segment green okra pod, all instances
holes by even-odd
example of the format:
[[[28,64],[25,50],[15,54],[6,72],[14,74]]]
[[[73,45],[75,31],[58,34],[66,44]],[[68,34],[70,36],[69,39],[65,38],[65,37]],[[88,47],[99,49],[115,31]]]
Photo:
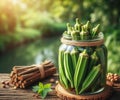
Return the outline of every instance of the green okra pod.
[[[79,31],[80,33],[81,29],[81,25],[79,19],[80,18],[76,18],[76,24],[74,25],[75,31]]]
[[[91,21],[87,21],[87,23],[85,24],[80,23],[79,19],[77,18],[76,17],[76,22],[74,26],[72,27],[68,22],[67,24],[67,37],[68,35],[70,40],[71,38],[71,34],[72,36],[72,40],[86,40],[98,38],[99,34],[99,32],[100,24],[99,24],[96,26],[92,28],[92,26],[90,22]],[[66,32],[64,33],[62,34],[66,34]]]
[[[71,52],[68,48],[64,53],[64,64],[65,72],[66,76],[69,81],[71,85],[71,88],[75,87],[74,86],[73,80],[74,68],[73,69],[72,59],[70,53]]]
[[[96,50],[97,55],[100,60],[101,65],[103,70],[102,71],[101,80],[103,81],[102,84],[105,85],[106,83],[106,73],[107,69],[106,62],[106,57],[104,51],[101,47],[98,47]]]
[[[69,33],[66,31],[64,31],[63,36],[64,37],[68,38],[66,39],[71,39],[71,34],[67,34]]]
[[[105,58],[105,66],[107,66],[107,59],[108,53],[106,52],[108,52],[106,47],[107,46],[103,45],[102,46],[104,52]]]
[[[100,25],[99,23],[97,26],[92,29],[92,34],[91,32],[92,38],[92,39],[97,37],[99,33],[99,29]]]
[[[91,88],[92,93],[93,92],[97,91],[102,88],[100,83],[101,83],[100,75],[97,79],[90,88]]]
[[[72,28],[70,24],[71,23],[67,23],[67,32],[70,36],[71,34]]]
[[[67,47],[68,46],[63,44],[59,49],[58,61],[59,65],[59,75],[60,81],[67,89],[68,87],[68,81],[65,74],[64,64],[63,61],[64,57],[64,53],[67,48]]]
[[[71,32],[72,40],[80,40],[80,35],[79,31],[73,31]]]
[[[80,94],[84,92],[89,88],[90,88],[92,84],[93,84],[100,74],[101,67],[100,63],[99,65],[93,67],[92,69],[86,78],[82,85],[82,87],[80,91],[79,90],[79,94]]]
[[[85,47],[86,50],[88,54],[89,55],[93,54],[94,51],[92,47]]]
[[[92,68],[92,67],[96,65],[98,61],[98,58],[95,50],[94,52],[90,57],[90,62],[88,70],[89,72]]]
[[[78,51],[76,48],[73,48],[71,52],[71,56],[73,65],[74,71],[75,69],[77,64],[79,52]]]
[[[89,34],[87,30],[86,32],[84,26],[82,26],[82,31],[80,32],[80,36],[81,40],[87,40],[89,38]]]
[[[86,69],[88,60],[88,55],[85,49],[81,54],[80,52],[78,59],[76,69],[75,67],[74,80],[75,90],[78,95],[79,92],[80,87],[81,89],[80,85],[81,86],[83,81],[85,77],[86,71],[87,67]]]
[[[91,26],[90,21],[86,21],[88,22],[83,26],[86,32],[87,30],[90,34],[90,30]]]

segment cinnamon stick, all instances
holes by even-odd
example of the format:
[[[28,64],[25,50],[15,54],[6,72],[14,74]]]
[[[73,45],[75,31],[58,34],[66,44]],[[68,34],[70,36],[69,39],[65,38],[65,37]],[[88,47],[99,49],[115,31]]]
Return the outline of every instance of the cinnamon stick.
[[[47,77],[55,73],[56,73],[56,67],[53,67],[45,71],[45,77]]]
[[[52,62],[49,60],[45,60],[42,64],[42,65],[46,65]]]
[[[17,75],[20,75],[27,74],[31,72],[37,71],[38,69],[38,67],[34,67],[34,68],[29,69],[22,72]]]
[[[22,81],[30,77],[31,77],[36,74],[40,72],[38,71],[35,72],[23,75],[18,76],[18,79]]]
[[[11,71],[10,76],[11,77],[15,74],[14,71]]]
[[[24,88],[34,83],[35,82],[47,77],[52,75],[52,74],[56,73],[56,68],[52,62],[48,60],[46,61],[45,61],[39,65],[23,66],[14,66],[12,71],[11,72],[10,76],[11,80],[11,83],[18,88]]]

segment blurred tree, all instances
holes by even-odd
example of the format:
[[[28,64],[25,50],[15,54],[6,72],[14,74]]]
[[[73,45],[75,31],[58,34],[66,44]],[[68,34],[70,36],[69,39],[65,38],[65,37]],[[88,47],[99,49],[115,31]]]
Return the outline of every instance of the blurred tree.
[[[27,17],[29,20],[29,17],[36,15],[39,19],[40,13],[48,13],[45,15],[50,15],[51,19],[52,17],[58,21],[66,22],[71,21],[72,21],[77,17],[78,17],[82,20],[91,20],[91,22],[102,23],[103,29],[104,31],[104,27],[111,26],[111,27],[115,26],[116,27],[120,26],[120,8],[119,3],[120,5],[120,0],[102,0],[98,1],[94,0],[30,0],[32,1],[26,0],[12,0],[17,2],[19,2],[14,5],[11,3],[11,0],[5,0],[0,3],[0,21],[1,25],[0,29],[0,33],[7,33],[7,31],[14,31],[16,25],[19,25],[24,27],[25,20],[23,20],[23,16],[29,16]],[[31,20],[36,20],[36,17],[35,17]],[[8,5],[9,3],[9,7]],[[8,17],[9,15],[9,19]]]
[[[8,7],[9,2],[10,4],[9,0],[4,0],[6,1],[2,1],[0,4],[0,34],[7,34],[14,31],[16,26],[16,14],[12,5],[9,5]]]
[[[120,0],[99,0],[101,1],[92,0],[91,4],[89,0],[84,0],[88,2],[85,3],[89,2],[89,6],[88,4],[89,8],[91,6],[92,8],[90,13],[91,19],[91,21],[95,22],[99,22],[102,23],[103,27],[107,27],[106,26],[110,28],[108,28],[109,30],[112,26],[117,27],[119,27],[120,25],[120,8],[119,3],[120,5]]]
[[[82,17],[84,13],[83,4],[83,0],[56,0],[58,1],[53,0],[55,1],[51,6],[50,12],[52,13],[55,18],[58,18],[62,20],[67,22],[68,21],[74,20],[77,16],[78,17],[81,19],[81,17]]]
[[[108,15],[109,17],[110,22],[111,20],[111,24],[116,25],[120,24],[120,0],[105,0],[105,2],[108,6],[108,9],[107,9],[109,13]]]

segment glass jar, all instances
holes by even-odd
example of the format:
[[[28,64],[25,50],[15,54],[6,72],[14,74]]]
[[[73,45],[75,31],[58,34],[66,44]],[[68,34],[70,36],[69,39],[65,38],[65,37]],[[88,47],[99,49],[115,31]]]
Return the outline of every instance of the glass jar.
[[[107,62],[107,49],[104,44],[104,37],[102,33],[100,33],[98,37],[96,39],[88,40],[82,40],[76,41],[71,39],[71,37],[63,35],[63,36],[61,39],[62,44],[61,45],[59,48],[58,62],[59,66],[59,82],[61,86],[72,93],[77,94],[94,94],[103,91],[106,85],[106,80]]]

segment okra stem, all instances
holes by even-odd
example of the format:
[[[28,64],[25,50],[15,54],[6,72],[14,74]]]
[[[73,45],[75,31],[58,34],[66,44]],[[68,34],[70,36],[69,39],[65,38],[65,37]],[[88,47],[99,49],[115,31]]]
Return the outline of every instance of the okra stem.
[[[72,28],[70,24],[68,22],[67,25],[67,31],[70,36],[71,34]]]
[[[80,36],[79,31],[72,31],[71,34],[73,40],[80,40]]]
[[[78,18],[76,18],[76,24],[74,25],[75,29],[75,30],[80,32],[81,28],[81,26],[80,22]]]
[[[97,36],[98,36],[100,24],[97,25],[97,26],[92,29],[92,39],[96,37]]]
[[[82,31],[80,33],[81,40],[87,40],[89,37],[89,35],[87,31],[85,31],[84,27],[82,27]]]

